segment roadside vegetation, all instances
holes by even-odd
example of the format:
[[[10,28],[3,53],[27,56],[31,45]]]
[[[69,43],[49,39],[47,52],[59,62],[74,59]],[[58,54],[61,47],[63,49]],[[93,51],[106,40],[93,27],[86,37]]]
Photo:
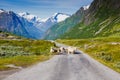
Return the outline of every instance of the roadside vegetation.
[[[107,66],[118,72],[120,72],[120,38],[116,37],[106,37],[102,38],[98,38],[84,39],[78,39],[64,40],[60,40],[60,39],[56,41],[58,42],[72,46],[74,46],[78,47],[78,48],[86,53],[95,59]]]
[[[50,51],[50,47],[56,46],[53,44],[55,43],[48,42],[50,41],[38,40],[30,40],[26,39],[14,40],[0,39],[0,70],[5,70],[12,69],[12,68],[5,65],[9,65],[11,64],[17,66],[23,67],[27,67],[28,66],[36,63],[40,61],[44,61],[49,59],[50,58],[52,54],[48,51]]]

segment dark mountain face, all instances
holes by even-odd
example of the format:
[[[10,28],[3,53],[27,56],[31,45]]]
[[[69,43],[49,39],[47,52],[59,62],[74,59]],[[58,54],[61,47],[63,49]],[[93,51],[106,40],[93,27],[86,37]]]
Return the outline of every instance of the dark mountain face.
[[[5,12],[0,13],[0,30],[2,31],[11,32],[18,35],[22,36],[22,35],[26,36],[30,36],[26,30],[25,30],[23,25],[21,21],[19,19],[14,12],[10,11],[9,12],[3,11]]]
[[[57,24],[56,24],[49,29],[47,31],[43,38],[44,39],[55,39],[59,37],[69,30],[71,28],[77,24],[81,21],[85,11],[84,11],[83,7],[81,8],[74,14],[72,16],[68,18],[64,21]]]
[[[96,16],[99,15],[97,14],[103,15],[106,14],[107,15],[111,14],[115,12],[114,11],[116,11],[120,10],[120,0],[94,0],[91,4],[91,5],[87,11],[86,12],[84,18],[84,23],[88,25],[89,24],[95,21],[96,20],[98,19],[94,16]],[[100,13],[103,12],[104,14],[102,14]],[[109,11],[113,11],[114,12],[111,12]],[[104,13],[103,11],[104,9]],[[98,12],[98,14],[96,13]],[[108,10],[108,11],[107,12],[107,10]],[[119,12],[118,11],[118,13],[119,13]],[[110,16],[111,16],[112,15],[110,15]]]
[[[41,32],[34,26],[33,25],[33,24],[29,22],[25,19],[19,16],[13,12],[12,11],[8,11],[0,10],[0,30],[4,32],[8,32],[21,36],[34,39],[40,39],[40,38],[42,34],[42,32]]]
[[[94,0],[91,4],[91,5],[87,11],[84,17],[84,23],[87,25],[101,18],[104,18],[105,19],[113,15],[114,17],[114,15],[118,15],[120,13],[119,9],[120,11],[120,1],[118,0]]]

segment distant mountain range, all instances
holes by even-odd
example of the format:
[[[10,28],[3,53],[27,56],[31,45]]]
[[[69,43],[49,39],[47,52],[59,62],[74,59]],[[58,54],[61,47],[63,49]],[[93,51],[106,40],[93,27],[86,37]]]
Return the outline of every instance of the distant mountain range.
[[[28,20],[28,21],[33,23],[34,25],[35,27],[36,25],[36,29],[37,27],[40,31],[45,32],[47,31],[45,30],[47,30],[52,26],[57,23],[63,21],[67,18],[71,16],[70,15],[62,13],[56,13],[52,16],[51,17],[46,19],[42,19],[34,15],[29,14],[31,13],[24,12],[22,13],[18,13],[20,16]]]
[[[20,16],[12,11],[6,11],[2,9],[0,11],[0,31],[8,32],[21,36],[28,37],[26,38],[40,39],[41,35],[43,34],[42,31],[38,30],[33,24],[34,23],[30,22],[24,18]]]
[[[26,12],[21,13],[17,13],[19,14],[12,12],[14,11],[6,11],[2,9],[0,9],[0,31],[7,32],[9,32],[17,35],[22,36],[29,38],[36,39],[41,39],[41,38],[49,28],[53,25],[66,19],[66,18],[70,17],[70,15],[61,13],[56,13],[51,17],[45,20],[43,20],[36,16]]]

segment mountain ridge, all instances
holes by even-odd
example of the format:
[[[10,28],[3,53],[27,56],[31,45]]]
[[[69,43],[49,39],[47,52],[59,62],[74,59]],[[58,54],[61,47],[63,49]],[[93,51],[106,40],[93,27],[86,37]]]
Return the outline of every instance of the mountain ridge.
[[[83,21],[78,24],[73,28],[67,32],[63,35],[60,37],[63,39],[71,39],[86,38],[104,37],[120,37],[120,1],[118,0],[94,0],[91,4],[91,5],[87,11],[86,12],[84,18],[83,16]]]
[[[31,14],[26,12],[20,13],[15,13],[12,11],[6,11],[2,9],[0,9],[0,30],[4,32],[8,32],[21,36],[34,39],[41,39],[42,36],[48,28],[57,23],[60,21],[61,21],[69,17],[71,15],[66,14],[62,13],[58,13],[55,15],[49,18],[48,19],[46,22],[41,21],[41,18],[37,17],[39,16],[33,15]],[[63,17],[61,20],[57,21],[57,20],[61,18],[57,16],[62,15],[64,16],[66,15],[66,17]],[[52,21],[53,19],[53,23]],[[48,23],[48,27],[47,25]]]
[[[37,28],[41,31],[46,32],[46,30],[47,30],[53,25],[59,22],[63,21],[67,18],[71,16],[69,14],[61,13],[56,13],[54,14],[50,17],[46,19],[42,19],[37,16],[31,14],[26,12],[22,12],[24,13],[19,13],[17,14],[24,18],[28,20],[28,21],[33,23],[34,25],[35,27],[36,25],[36,29]]]
[[[17,15],[19,14],[17,14],[12,11],[5,11],[5,10],[1,13],[0,14],[0,30],[4,32],[8,32],[21,36],[29,38],[38,39],[40,38],[41,34],[41,32],[37,30],[37,28],[36,27],[31,24],[33,23],[30,23],[25,19],[19,16]]]

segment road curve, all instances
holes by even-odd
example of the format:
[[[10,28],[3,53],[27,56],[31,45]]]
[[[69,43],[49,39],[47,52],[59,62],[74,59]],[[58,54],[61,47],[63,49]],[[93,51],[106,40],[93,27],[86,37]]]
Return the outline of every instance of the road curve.
[[[72,55],[57,55],[52,58],[49,60],[38,64],[28,68],[22,70],[16,73],[11,75],[4,79],[2,80],[120,80],[120,74],[112,70],[96,61],[87,55],[85,54],[81,54],[77,55],[79,54],[74,55],[70,54]]]

